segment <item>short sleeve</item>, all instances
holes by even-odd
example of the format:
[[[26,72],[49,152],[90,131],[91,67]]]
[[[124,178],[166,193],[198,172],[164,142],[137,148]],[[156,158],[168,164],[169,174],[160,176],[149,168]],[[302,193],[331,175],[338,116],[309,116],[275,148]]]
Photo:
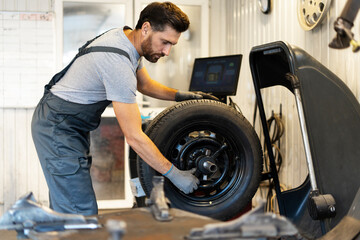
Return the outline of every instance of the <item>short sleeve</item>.
[[[137,71],[143,68],[144,67],[143,63],[143,59],[142,56],[139,60],[139,65],[138,63]]]
[[[97,65],[99,69],[99,73],[103,82],[105,88],[107,100],[120,102],[127,103],[136,103],[136,94],[137,84],[136,73],[135,68],[127,57],[114,53],[103,53],[104,57],[103,61],[98,61]]]

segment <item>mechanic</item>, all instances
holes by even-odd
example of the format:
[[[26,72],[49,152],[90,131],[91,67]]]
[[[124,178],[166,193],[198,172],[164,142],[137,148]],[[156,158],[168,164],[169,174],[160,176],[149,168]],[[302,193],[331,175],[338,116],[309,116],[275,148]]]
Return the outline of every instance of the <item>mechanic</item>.
[[[128,143],[141,158],[157,171],[167,177],[174,185],[187,194],[197,189],[199,181],[194,175],[192,170],[182,171],[178,169],[162,155],[155,145],[142,130],[140,113],[136,100],[136,90],[146,95],[163,100],[172,100],[181,101],[189,99],[213,98],[205,93],[180,91],[164,86],[150,77],[142,62],[142,55],[147,60],[154,63],[161,57],[169,55],[171,47],[177,43],[181,33],[187,30],[189,25],[189,18],[177,6],[169,2],[160,3],[154,2],[145,7],[141,13],[135,31],[128,27],[112,29],[86,43],[68,66],[54,76],[45,87],[44,95],[35,109],[32,121],[32,136],[49,189],[50,208],[63,213],[73,213],[85,215],[92,215],[97,214],[98,210],[90,175],[91,157],[89,153],[90,144],[89,133],[98,127],[101,119],[101,115],[107,106],[112,103],[116,117]]]

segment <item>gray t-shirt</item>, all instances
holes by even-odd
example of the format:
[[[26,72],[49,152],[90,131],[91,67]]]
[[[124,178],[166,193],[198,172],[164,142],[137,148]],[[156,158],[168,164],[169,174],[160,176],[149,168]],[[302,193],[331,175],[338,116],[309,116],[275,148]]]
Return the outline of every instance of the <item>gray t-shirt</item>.
[[[124,33],[122,28],[118,28],[109,31],[92,42],[89,46],[108,46],[118,48],[123,50],[129,54],[131,61],[126,57],[117,53],[107,52],[92,52],[84,55],[76,59],[62,79],[51,88],[51,92],[57,96],[68,101],[83,104],[90,104],[105,100],[127,103],[136,103],[136,97],[137,81],[135,72],[143,67],[141,59],[138,53]]]

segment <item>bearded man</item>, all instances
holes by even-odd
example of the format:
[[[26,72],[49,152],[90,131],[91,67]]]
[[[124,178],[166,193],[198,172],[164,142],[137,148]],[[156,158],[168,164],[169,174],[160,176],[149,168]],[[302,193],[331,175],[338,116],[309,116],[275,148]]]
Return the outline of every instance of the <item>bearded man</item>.
[[[200,92],[195,93],[176,90],[163,85],[151,78],[142,62],[142,56],[149,61],[155,63],[159,58],[169,55],[172,47],[177,43],[181,33],[187,30],[189,26],[189,18],[177,6],[169,2],[159,3],[155,2],[148,5],[141,13],[135,29],[126,27],[110,30],[86,43],[68,66],[54,76],[46,86],[44,95],[35,109],[32,121],[32,135],[40,162],[49,188],[50,208],[63,213],[73,213],[85,215],[92,215],[97,214],[98,210],[90,175],[91,157],[89,153],[90,144],[89,133],[98,127],[101,119],[101,115],[107,106],[112,103],[115,114],[127,142],[137,154],[153,168],[168,178],[174,185],[187,194],[192,192],[197,188],[199,181],[191,171],[182,171],[178,169],[162,155],[158,149],[142,130],[140,113],[136,100],[136,91],[154,98],[176,101],[209,97],[205,94]]]

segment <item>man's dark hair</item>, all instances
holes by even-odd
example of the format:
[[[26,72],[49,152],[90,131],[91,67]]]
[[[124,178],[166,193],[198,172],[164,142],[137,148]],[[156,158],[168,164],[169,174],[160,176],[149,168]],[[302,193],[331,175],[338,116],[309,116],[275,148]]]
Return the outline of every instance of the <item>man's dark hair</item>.
[[[161,3],[157,2],[153,2],[144,8],[140,14],[140,16],[135,29],[141,29],[144,22],[149,22],[151,26],[154,31],[164,31],[165,27],[168,26],[180,33],[186,31],[188,28],[190,23],[188,17],[185,13],[181,11],[181,9],[174,4],[170,2],[165,2]]]

